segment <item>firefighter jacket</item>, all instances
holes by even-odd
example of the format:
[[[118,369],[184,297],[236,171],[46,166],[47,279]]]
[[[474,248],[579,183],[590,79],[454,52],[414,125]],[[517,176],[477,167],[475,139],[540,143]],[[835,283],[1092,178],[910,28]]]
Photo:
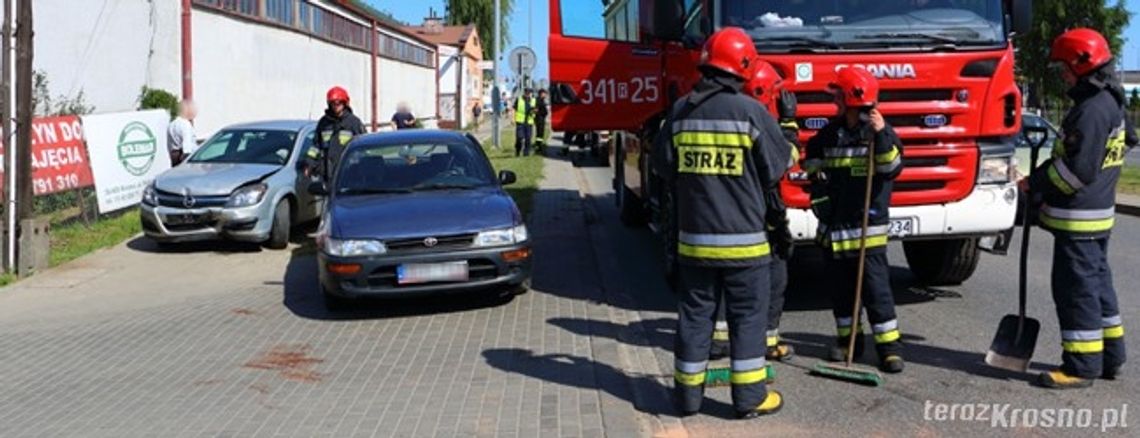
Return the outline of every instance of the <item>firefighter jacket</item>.
[[[317,123],[314,146],[307,151],[307,158],[309,162],[310,168],[314,169],[327,181],[331,178],[337,167],[340,158],[347,145],[355,136],[366,133],[363,124],[353,113],[347,106],[339,117],[330,110],[326,110],[325,114]]]
[[[1099,238],[1108,236],[1114,223],[1116,187],[1127,150],[1136,144],[1135,132],[1126,120],[1123,108],[1124,94],[1114,83],[1106,83],[1090,78],[1084,78],[1068,92],[1076,104],[1068,113],[1062,123],[1063,141],[1053,149],[1051,157],[1030,175],[1030,192],[1041,195],[1044,204],[1040,206],[1039,222],[1042,227],[1055,233],[1063,233],[1075,237]]]
[[[868,122],[862,121],[854,128],[848,128],[844,119],[840,117],[833,120],[809,140],[803,167],[812,177],[812,207],[821,224],[819,240],[837,258],[854,257],[859,253],[868,161],[868,153],[873,154],[875,172],[873,180],[866,245],[868,254],[885,253],[888,239],[890,197],[893,189],[893,181],[902,171],[902,142],[889,125],[876,134]]]
[[[778,190],[778,183],[789,163],[789,149],[777,123],[756,100],[739,92],[741,84],[738,79],[723,77],[704,77],[692,91],[673,106],[659,139],[654,166],[673,188],[676,198],[679,262],[690,265],[712,267],[745,267],[766,263],[771,252],[766,231],[769,194]]]

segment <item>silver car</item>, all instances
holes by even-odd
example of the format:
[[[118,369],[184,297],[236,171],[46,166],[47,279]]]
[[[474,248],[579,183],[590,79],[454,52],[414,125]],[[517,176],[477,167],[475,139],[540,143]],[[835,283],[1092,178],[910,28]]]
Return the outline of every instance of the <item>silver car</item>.
[[[262,243],[269,248],[282,249],[288,245],[290,230],[294,224],[309,222],[319,218],[323,200],[310,194],[307,189],[311,179],[300,171],[303,158],[313,144],[315,123],[308,121],[269,121],[230,126],[221,130],[208,140],[182,164],[161,174],[145,189],[140,212],[142,227],[146,235],[160,244],[219,239]]]

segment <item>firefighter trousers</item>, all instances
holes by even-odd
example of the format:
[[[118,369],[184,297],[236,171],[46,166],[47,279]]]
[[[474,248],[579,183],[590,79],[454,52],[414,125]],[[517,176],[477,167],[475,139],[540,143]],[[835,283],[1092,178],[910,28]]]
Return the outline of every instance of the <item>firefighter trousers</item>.
[[[769,289],[769,267],[766,263],[753,266],[734,268],[716,268],[681,265],[680,270],[680,297],[675,345],[675,376],[674,389],[679,409],[686,414],[699,411],[703,398],[705,376],[718,301],[724,299],[730,338],[731,374],[731,391],[734,407],[739,412],[748,412],[760,406],[767,396],[766,382],[767,376],[764,336],[766,325]]]
[[[766,330],[766,347],[773,347],[779,344],[780,339],[778,330],[785,302],[785,293],[788,282],[788,262],[777,257],[773,257],[769,265],[770,285],[770,290]],[[726,321],[724,301],[722,300],[718,302],[716,327],[714,331],[713,340],[717,342],[728,342],[728,326]]]
[[[867,319],[871,325],[877,352],[880,357],[901,353],[901,343],[890,281],[888,258],[884,251],[867,255],[863,279],[862,305],[867,313]],[[833,313],[836,320],[838,338],[844,341],[850,335],[854,318],[852,313],[858,272],[858,257],[837,258],[833,256],[828,258],[827,267],[828,275],[832,282],[830,288],[833,293]],[[855,327],[856,332],[861,332],[861,328]]]
[[[533,126],[526,124],[516,124],[515,155],[518,156],[529,156],[531,152],[532,142],[532,138],[531,138]]]
[[[1111,273],[1107,258],[1108,238],[1090,239],[1076,239],[1064,233],[1055,233],[1052,274],[1052,291],[1060,325],[1063,351],[1062,358],[1062,370],[1067,374],[1087,378],[1099,377],[1104,369],[1120,366],[1126,361],[1123,327]]]

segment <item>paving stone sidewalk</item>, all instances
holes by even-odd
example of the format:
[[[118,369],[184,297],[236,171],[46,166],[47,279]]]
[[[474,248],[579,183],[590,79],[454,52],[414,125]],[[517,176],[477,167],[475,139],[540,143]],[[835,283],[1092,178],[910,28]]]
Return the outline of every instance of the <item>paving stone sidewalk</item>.
[[[608,306],[598,277],[575,172],[570,163],[551,159],[529,223],[536,250],[534,290],[505,303],[493,298],[447,297],[374,304],[346,313],[327,314],[317,291],[312,247],[277,252],[241,247],[214,250],[204,245],[173,253],[159,253],[144,238],[101,252],[0,291],[0,436],[188,437],[257,436],[401,437],[462,436],[509,437],[639,437],[661,428],[654,418],[636,412],[627,370],[638,352],[614,340],[606,322],[629,313]]]

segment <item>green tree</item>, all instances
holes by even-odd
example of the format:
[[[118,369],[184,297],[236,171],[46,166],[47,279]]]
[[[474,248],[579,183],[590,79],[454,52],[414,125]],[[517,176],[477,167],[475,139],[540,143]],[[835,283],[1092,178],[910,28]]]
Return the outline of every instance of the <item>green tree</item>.
[[[477,28],[482,46],[484,59],[491,60],[493,56],[494,26],[494,0],[446,0],[447,21],[448,25],[463,25],[474,24]],[[501,47],[505,48],[509,43],[509,17],[513,11],[513,0],[500,0],[501,17],[501,32],[502,36]]]
[[[1134,88],[1132,91],[1131,96],[1129,100],[1129,109],[1132,111],[1140,111],[1140,88]]]
[[[1015,42],[1018,48],[1017,63],[1018,71],[1039,94],[1040,102],[1048,107],[1060,102],[1067,88],[1058,74],[1048,68],[1048,56],[1053,39],[1067,29],[1079,27],[1087,27],[1098,30],[1107,38],[1114,53],[1119,54],[1123,47],[1122,33],[1129,23],[1130,15],[1123,0],[1115,0],[1111,6],[1107,3],[1112,0],[1038,0],[1033,2],[1034,17],[1032,30],[1026,34],[1017,37]]]
[[[141,90],[138,99],[139,103],[138,110],[155,109],[164,109],[168,111],[172,119],[177,117],[179,108],[179,99],[174,94],[162,89],[151,88],[144,86]]]

